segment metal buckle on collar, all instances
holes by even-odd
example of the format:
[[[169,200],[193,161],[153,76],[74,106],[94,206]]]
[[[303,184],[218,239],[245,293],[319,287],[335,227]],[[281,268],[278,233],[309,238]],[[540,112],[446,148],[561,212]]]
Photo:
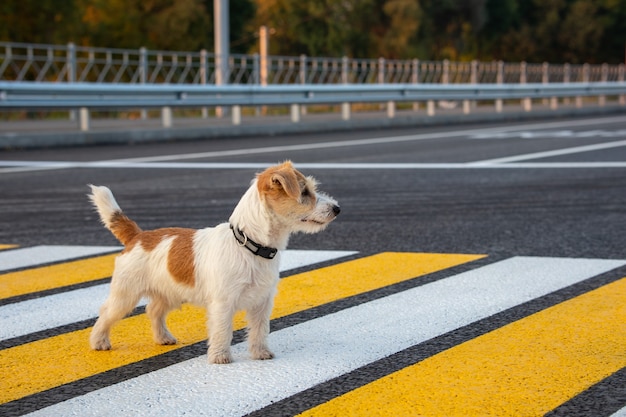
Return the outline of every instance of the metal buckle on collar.
[[[274,259],[278,251],[276,248],[267,247],[260,245],[253,241],[249,239],[247,235],[242,231],[231,224],[230,227],[236,240],[238,245],[246,248],[256,255],[262,257],[266,259]]]

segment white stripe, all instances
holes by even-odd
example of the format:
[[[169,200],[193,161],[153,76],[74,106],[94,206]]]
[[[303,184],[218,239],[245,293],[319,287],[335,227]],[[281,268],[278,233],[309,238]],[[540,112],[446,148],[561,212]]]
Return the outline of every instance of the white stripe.
[[[33,247],[9,250],[0,252],[0,271],[6,271],[19,268],[30,267],[55,262],[59,262],[77,258],[115,252],[121,248],[117,247],[79,246],[51,246],[43,245]]]
[[[108,295],[109,289],[108,283],[83,289],[75,290],[31,300],[0,306],[0,340],[17,337],[47,329],[97,317],[99,308]],[[285,271],[335,259],[355,254],[357,252],[342,251],[286,250],[281,256],[280,270]],[[145,305],[147,301],[143,300],[139,305]]]
[[[558,169],[567,168],[571,169],[608,168],[626,168],[626,162],[614,161],[600,162],[554,162],[506,163],[495,160],[493,162],[485,161],[462,163],[298,163],[297,168],[302,169],[308,169],[373,170],[406,170],[471,169]],[[74,164],[74,168],[92,168],[96,165],[100,168],[145,169],[253,169],[262,170],[274,164],[270,162],[243,163],[235,162],[231,163],[191,162],[139,162],[122,164],[118,163],[78,163]],[[22,161],[23,165],[28,165],[30,161]],[[38,161],[35,166],[42,168]],[[510,157],[515,160],[518,157]]]
[[[32,414],[38,416],[64,415],[99,416],[121,415],[152,416],[171,416],[194,415],[227,416],[244,415],[394,353],[522,303],[623,265],[626,261],[520,257],[513,258],[367,303],[270,334],[270,344],[277,356],[274,361],[252,361],[248,359],[245,343],[234,347],[235,364],[229,365],[208,365],[204,356],[180,363],[40,410]]]
[[[563,121],[543,123],[476,129],[439,132],[411,135],[395,136],[353,140],[277,146],[268,147],[206,152],[136,158],[119,159],[112,161],[101,161],[106,162],[150,162],[191,159],[246,155],[290,151],[333,148],[340,147],[360,146],[394,142],[402,142],[454,137],[487,132],[495,132],[515,130],[522,128],[527,130],[559,127],[586,126],[595,124],[622,123],[626,121],[624,116],[616,117],[570,121]]]
[[[611,142],[574,147],[549,151],[531,153],[499,158],[473,162],[472,165],[488,164],[490,165],[534,159],[538,159],[556,156],[567,155],[577,153],[589,152],[618,147],[626,146],[626,140]]]

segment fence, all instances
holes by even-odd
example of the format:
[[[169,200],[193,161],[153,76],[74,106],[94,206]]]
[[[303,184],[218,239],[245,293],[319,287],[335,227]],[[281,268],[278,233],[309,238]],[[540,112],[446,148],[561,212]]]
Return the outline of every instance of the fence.
[[[358,84],[381,83],[476,83],[481,84],[502,83],[600,82],[624,81],[624,65],[569,65],[494,62],[470,62],[403,60],[337,58],[300,56],[296,57],[231,54],[229,58],[227,84],[336,84],[351,83]],[[216,55],[205,50],[196,52],[156,51],[141,48],[137,50],[77,46],[71,43],[67,45],[48,45],[0,42],[0,81],[13,81],[88,82],[148,84],[159,83],[188,84],[216,84]]]
[[[625,92],[618,89],[554,89],[547,95],[547,86],[575,84],[623,85],[625,78],[625,65],[568,65],[493,62],[469,62],[369,59],[270,56],[230,54],[224,84],[215,70],[219,57],[204,50],[197,52],[154,51],[141,48],[137,50],[85,47],[73,45],[46,45],[0,42],[0,82],[6,85],[31,82],[73,84],[89,83],[125,85],[178,85],[204,87],[226,84],[233,86],[246,86],[335,85],[335,92],[343,91],[336,85],[436,85],[440,91],[445,86],[459,85],[486,91],[494,85],[505,87],[497,94],[460,94],[458,89],[446,88],[445,100],[463,100],[463,113],[469,113],[476,100],[494,100],[496,112],[501,112],[504,99],[520,99],[524,111],[531,111],[532,99],[541,97],[553,109],[558,108],[558,98],[575,96],[575,106],[582,107],[582,96],[598,95],[598,105],[605,105],[607,95],[618,96],[620,104],[626,105]],[[341,102],[342,119],[350,119],[350,102],[384,101],[362,92],[345,100],[328,100],[324,103]],[[241,123],[240,105],[253,105],[250,96],[235,102],[220,101],[222,106],[233,105],[233,124]],[[412,95],[415,110],[419,101],[427,101],[427,115],[434,115],[436,95],[427,95],[422,91],[422,95]],[[89,128],[89,108],[99,107],[95,102],[87,106],[75,101],[77,108],[81,108],[79,124],[82,131]],[[189,106],[191,101],[183,102],[174,100],[162,107],[163,126],[171,126],[171,106]],[[311,99],[291,105],[291,118],[296,123],[306,111],[306,104],[321,102]],[[395,117],[395,101],[409,101],[404,96],[390,95],[386,104],[388,117]],[[4,98],[0,95],[0,108],[17,108],[7,101],[9,87],[5,87]],[[502,93],[513,85],[528,85],[528,89],[518,89],[516,94]],[[197,105],[210,106],[218,104],[205,98],[204,102],[198,101]],[[272,103],[288,104],[283,99]],[[525,95],[520,96],[519,91],[526,91]],[[208,115],[204,106],[203,117]]]

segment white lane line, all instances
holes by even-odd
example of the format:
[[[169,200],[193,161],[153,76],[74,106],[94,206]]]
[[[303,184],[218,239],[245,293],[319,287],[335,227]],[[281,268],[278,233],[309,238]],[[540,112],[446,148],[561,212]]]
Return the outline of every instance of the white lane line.
[[[48,170],[74,168],[92,168],[96,167],[111,168],[117,165],[123,168],[130,167],[130,163],[162,162],[180,160],[261,154],[277,152],[310,150],[315,149],[327,149],[340,147],[361,146],[397,142],[404,142],[482,134],[493,132],[507,132],[522,129],[526,130],[583,126],[598,124],[625,123],[626,117],[596,118],[572,121],[563,121],[503,126],[489,128],[457,130],[442,132],[352,140],[264,147],[179,154],[118,159],[88,162],[48,161],[0,161],[0,165],[8,168],[0,168],[0,173],[20,172],[42,170]],[[160,168],[156,164],[153,168]]]
[[[4,340],[88,319],[97,317],[100,306],[107,296],[109,291],[109,284],[103,284],[83,289],[75,290],[16,303],[0,306],[0,340]],[[280,270],[285,271],[344,257],[358,253],[351,251],[286,250],[281,256]],[[143,300],[139,305],[145,305],[147,301]]]
[[[574,121],[563,121],[487,128],[463,130],[458,130],[420,134],[361,139],[352,140],[277,146],[219,151],[215,151],[145,157],[120,159],[102,162],[106,163],[113,162],[157,162],[188,159],[211,158],[229,156],[236,156],[291,151],[334,148],[341,147],[359,146],[399,142],[415,141],[432,139],[456,137],[489,132],[497,132],[523,129],[527,130],[568,126],[586,126],[596,124],[621,123],[626,122],[626,117],[620,116],[600,119],[590,119]]]
[[[121,248],[117,247],[81,246],[53,246],[43,245],[39,246],[10,250],[12,251],[0,252],[0,271],[5,271],[27,267],[35,267],[39,265],[55,262],[65,261],[77,258],[115,252]]]
[[[479,169],[557,169],[568,168],[572,169],[607,168],[626,168],[626,162],[617,161],[595,162],[546,162],[508,163],[495,161],[485,161],[458,163],[296,163],[298,169],[314,169],[321,170],[325,169],[354,170],[405,170],[470,169],[474,170]],[[229,163],[203,162],[166,162],[110,163],[99,162],[101,163],[74,163],[73,168],[92,168],[96,166],[100,168],[125,169],[243,169],[263,170],[276,162]],[[41,166],[39,160],[34,166]],[[29,161],[21,161],[26,165]]]
[[[208,416],[244,415],[394,353],[522,303],[623,265],[626,261],[552,258],[516,257],[370,302],[270,334],[270,345],[278,357],[272,361],[253,361],[248,359],[245,342],[234,347],[235,364],[227,365],[208,365],[204,356],[183,362],[34,412],[33,416],[73,415],[108,416],[112,415],[161,416],[201,415]]]
[[[472,162],[471,165],[483,165],[503,164],[511,162],[516,162],[525,160],[546,158],[556,156],[567,155],[577,153],[590,152],[600,150],[626,146],[626,140],[610,142],[604,143],[573,147],[548,151],[531,153],[511,156]]]

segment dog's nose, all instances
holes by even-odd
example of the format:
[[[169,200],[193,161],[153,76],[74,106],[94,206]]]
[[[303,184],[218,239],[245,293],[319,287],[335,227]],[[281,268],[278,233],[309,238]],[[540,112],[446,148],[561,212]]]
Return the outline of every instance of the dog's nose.
[[[341,211],[340,207],[338,205],[334,205],[333,207],[333,211],[335,215],[338,215]]]

